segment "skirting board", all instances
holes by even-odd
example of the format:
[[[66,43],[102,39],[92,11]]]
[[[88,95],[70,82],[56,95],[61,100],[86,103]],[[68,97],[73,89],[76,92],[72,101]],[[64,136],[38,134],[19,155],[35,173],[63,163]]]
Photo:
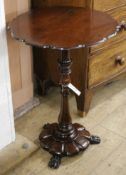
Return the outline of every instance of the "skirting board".
[[[26,103],[22,106],[16,109],[14,113],[15,120],[16,119],[20,117],[29,111],[33,108],[39,105],[40,103],[40,101],[38,97],[33,97],[30,101]]]

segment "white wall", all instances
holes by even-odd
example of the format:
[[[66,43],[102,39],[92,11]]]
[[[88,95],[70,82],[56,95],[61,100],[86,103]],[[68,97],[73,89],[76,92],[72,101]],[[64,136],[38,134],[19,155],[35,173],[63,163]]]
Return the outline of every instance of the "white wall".
[[[10,84],[9,68],[8,59],[8,55],[6,38],[5,23],[4,3],[4,0],[0,0],[0,149],[4,148],[4,147],[10,143],[15,140],[14,120],[13,114],[12,103],[11,91]]]

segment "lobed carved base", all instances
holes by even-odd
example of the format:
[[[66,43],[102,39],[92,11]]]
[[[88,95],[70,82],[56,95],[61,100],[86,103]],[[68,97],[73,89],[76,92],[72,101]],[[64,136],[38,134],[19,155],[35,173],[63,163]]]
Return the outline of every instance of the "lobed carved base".
[[[58,168],[61,162],[61,158],[65,156],[72,156],[79,153],[80,151],[84,151],[90,144],[95,144],[100,143],[100,138],[96,136],[91,136],[89,132],[81,125],[76,123],[72,125],[72,130],[69,131],[69,133],[65,134],[61,132],[60,133],[59,125],[56,123],[52,123],[54,124],[47,124],[44,126],[42,131],[39,137],[41,147],[46,150],[54,156],[50,159],[48,166],[52,168]]]

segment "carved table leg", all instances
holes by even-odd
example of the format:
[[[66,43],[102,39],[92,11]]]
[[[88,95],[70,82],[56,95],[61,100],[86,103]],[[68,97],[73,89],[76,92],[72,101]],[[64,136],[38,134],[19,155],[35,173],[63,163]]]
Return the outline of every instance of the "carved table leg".
[[[100,138],[95,136],[91,136],[89,132],[81,125],[76,123],[72,124],[72,120],[69,111],[69,106],[68,101],[69,91],[68,84],[70,83],[71,63],[70,54],[68,50],[62,50],[62,53],[61,58],[59,62],[60,71],[61,75],[60,83],[61,87],[61,109],[58,120],[58,123],[48,124],[44,126],[42,131],[39,137],[40,141],[41,147],[46,150],[53,155],[53,156],[49,162],[49,166],[52,168],[58,168],[60,164],[62,156],[72,156],[86,149],[89,145],[89,144],[100,143]]]

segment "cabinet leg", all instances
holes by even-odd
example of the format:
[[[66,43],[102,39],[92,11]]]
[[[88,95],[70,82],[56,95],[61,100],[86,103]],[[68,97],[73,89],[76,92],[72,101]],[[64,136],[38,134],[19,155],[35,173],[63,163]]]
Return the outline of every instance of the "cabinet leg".
[[[93,94],[91,90],[84,90],[86,91],[82,92],[80,96],[76,96],[77,108],[81,116],[83,116],[87,114],[90,108],[90,106]]]
[[[54,84],[51,80],[47,79],[44,79],[36,77],[37,89],[37,93],[42,96],[43,96],[47,95],[50,88],[50,87],[54,86]]]

